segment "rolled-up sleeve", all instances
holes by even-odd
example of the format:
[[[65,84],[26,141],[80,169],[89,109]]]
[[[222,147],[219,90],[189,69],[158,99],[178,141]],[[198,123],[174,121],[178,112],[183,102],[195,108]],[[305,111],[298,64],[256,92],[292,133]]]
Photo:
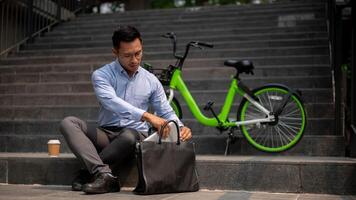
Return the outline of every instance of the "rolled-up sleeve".
[[[117,96],[113,87],[110,83],[109,78],[106,74],[98,70],[92,74],[92,82],[94,90],[95,93],[98,100],[102,106],[106,109],[111,111],[119,116],[129,119],[137,121],[141,120],[142,116],[145,111],[134,106]]]

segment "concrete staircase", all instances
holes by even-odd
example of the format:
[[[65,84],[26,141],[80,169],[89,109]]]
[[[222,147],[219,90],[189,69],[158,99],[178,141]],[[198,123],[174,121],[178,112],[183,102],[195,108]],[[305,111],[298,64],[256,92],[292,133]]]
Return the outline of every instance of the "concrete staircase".
[[[142,32],[144,44],[144,61],[161,68],[173,63],[170,41],[159,36],[164,33],[173,31],[178,35],[179,50],[183,50],[186,42],[196,40],[211,42],[216,46],[212,49],[192,50],[186,62],[182,75],[201,109],[209,99],[215,102],[215,110],[218,111],[224,100],[233,70],[222,66],[225,59],[251,59],[255,65],[255,76],[242,76],[246,85],[252,88],[268,83],[281,83],[301,90],[307,111],[308,121],[304,137],[293,149],[279,154],[266,154],[256,150],[242,137],[232,146],[232,154],[247,156],[266,156],[251,160],[247,167],[250,172],[263,169],[259,159],[265,160],[271,168],[277,163],[269,163],[265,158],[282,155],[288,160],[296,156],[307,156],[340,157],[336,159],[321,159],[319,167],[309,169],[325,171],[320,180],[327,178],[329,169],[322,168],[323,161],[332,169],[338,166],[346,165],[354,169],[356,161],[344,158],[344,137],[334,129],[334,109],[325,8],[325,2],[321,1],[287,1],[264,5],[227,6],[181,9],[138,11],[105,15],[87,15],[81,16],[72,21],[60,25],[43,37],[39,38],[32,44],[27,45],[17,54],[0,61],[0,152],[21,152],[20,156],[3,156],[0,160],[0,169],[10,169],[10,163],[15,163],[16,159],[28,161],[29,165],[39,159],[46,163],[63,162],[73,163],[73,157],[48,160],[44,157],[36,158],[27,152],[47,152],[46,144],[49,139],[58,138],[62,141],[62,153],[70,152],[58,130],[59,121],[66,116],[73,115],[95,124],[99,107],[90,82],[90,74],[100,66],[113,60],[111,53],[111,34],[118,24],[128,24],[136,26]],[[187,106],[177,94],[183,109],[183,122],[192,128],[198,154],[209,154],[224,155],[226,134],[219,135],[216,129],[200,125],[189,112]],[[346,183],[340,180],[323,189],[317,188],[305,190],[301,186],[296,190],[275,189],[264,187],[257,188],[252,186],[232,187],[222,181],[206,188],[261,190],[286,192],[290,191],[326,193],[356,193],[353,188],[354,182],[347,182],[348,187],[342,190],[337,188]],[[10,170],[2,177],[9,177],[3,182],[22,183],[36,183],[36,181],[19,181],[15,178],[9,182]],[[282,169],[284,165],[293,166],[298,160],[291,162],[281,159],[277,164]],[[56,182],[49,178],[44,184],[67,184],[69,180]],[[226,165],[238,166],[242,163],[227,160]],[[236,117],[239,97],[231,114]],[[204,177],[212,170],[202,170]],[[352,178],[356,181],[356,175],[348,173]],[[72,170],[61,165],[64,170]],[[24,167],[18,163],[19,170]],[[243,170],[234,172],[243,174]],[[208,165],[201,164],[202,169]]]
[[[254,62],[256,70],[255,76],[244,76],[245,83],[252,88],[268,83],[282,83],[302,91],[308,115],[308,125],[303,140],[293,150],[283,153],[290,155],[340,156],[344,154],[342,135],[334,131],[334,107],[332,99],[332,87],[324,3],[306,3],[297,1],[290,3],[278,3],[266,5],[230,6],[165,10],[139,11],[108,15],[88,15],[79,17],[71,22],[62,24],[53,31],[38,39],[19,53],[1,61],[0,90],[0,124],[1,152],[42,152],[46,150],[45,142],[50,138],[61,138],[58,131],[58,122],[67,115],[75,115],[92,123],[96,122],[98,106],[90,81],[90,76],[92,71],[113,59],[111,52],[111,33],[118,24],[130,24],[135,26],[143,33],[144,47],[144,62],[149,62],[155,67],[164,67],[173,63],[170,41],[159,36],[164,33],[174,31],[178,35],[179,50],[183,50],[186,42],[193,40],[207,41],[215,44],[214,49],[193,50],[189,56],[183,74],[188,86],[201,109],[209,99],[214,101],[217,112],[224,101],[233,69],[223,67],[223,61],[230,58],[241,59],[250,59]],[[225,135],[219,135],[216,129],[200,125],[192,116],[184,102],[180,101],[183,108],[184,121],[193,131],[198,153],[207,154],[223,154],[225,147]],[[232,154],[255,155],[261,153],[251,148],[242,137],[233,148]],[[235,118],[240,97],[232,113]],[[68,148],[64,147],[63,152],[69,152]]]

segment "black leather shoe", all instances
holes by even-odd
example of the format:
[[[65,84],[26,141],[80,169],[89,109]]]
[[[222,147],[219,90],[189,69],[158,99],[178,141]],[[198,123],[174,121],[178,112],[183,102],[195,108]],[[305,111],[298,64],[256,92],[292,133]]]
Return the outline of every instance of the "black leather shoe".
[[[78,174],[74,179],[72,182],[72,190],[75,191],[82,191],[82,189],[83,185],[91,181],[91,180],[93,176],[88,172],[90,171],[84,170],[80,170]]]
[[[118,178],[113,176],[111,173],[100,173],[96,175],[94,181],[90,183],[83,185],[83,191],[88,194],[98,194],[112,192],[119,192],[120,190],[120,184]]]

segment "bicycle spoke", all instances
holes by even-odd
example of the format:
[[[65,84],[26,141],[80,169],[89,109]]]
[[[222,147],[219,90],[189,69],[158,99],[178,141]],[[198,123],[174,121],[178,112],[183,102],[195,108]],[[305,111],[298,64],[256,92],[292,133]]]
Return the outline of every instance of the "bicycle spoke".
[[[251,112],[255,111],[255,113],[262,114],[263,114],[263,112],[255,106],[251,104],[251,105],[250,109],[249,107],[250,111]]]
[[[248,111],[247,111],[249,115],[251,115],[256,116],[254,117],[260,116],[263,114],[260,112],[256,113],[258,112],[254,112],[254,110],[250,110]]]
[[[300,109],[298,107],[294,106],[288,106],[292,108],[287,109],[289,108],[288,107],[287,105],[283,110],[281,114],[282,115],[286,116],[293,115],[296,113],[298,116],[300,113]]]
[[[265,107],[266,109],[266,101],[267,103],[266,98],[263,94],[262,96],[260,96],[258,97],[261,105]]]
[[[246,120],[257,119],[262,118],[261,115],[255,115],[249,113],[247,114],[246,115],[245,121]]]
[[[294,101],[288,100],[287,104],[284,106],[283,110],[285,113],[289,113],[291,111],[287,109],[292,109],[289,107],[293,107],[291,108],[295,107],[294,103],[293,105]]]
[[[266,97],[268,100],[268,102],[271,110],[273,110],[273,107],[271,101],[269,92],[268,91]]]
[[[283,126],[281,123],[281,127],[283,127],[289,135],[290,135],[294,138],[296,134],[297,136],[298,132],[298,131],[292,129],[288,126]]]
[[[282,120],[280,120],[280,124],[283,125],[293,127],[299,128],[302,124],[301,123],[291,122],[286,123]],[[291,126],[291,125],[295,125],[296,126]]]
[[[262,144],[264,147],[267,139],[267,136],[265,136]],[[268,131],[266,132],[268,133]],[[268,135],[269,134],[267,134],[267,135]]]
[[[287,144],[291,141],[293,140],[291,139],[278,127],[275,128],[279,128],[278,129],[282,136],[283,135],[285,136],[281,138],[285,139],[283,140],[286,141],[286,145]],[[288,142],[287,140],[288,138]]]
[[[298,127],[296,126],[292,126],[288,124],[284,123],[286,122],[280,121],[279,124],[280,126],[294,130],[292,129],[294,128],[295,129],[299,129],[299,125]]]
[[[276,130],[279,135],[280,140],[281,144],[281,146],[284,146],[285,144],[289,144],[288,143],[284,137],[282,137],[283,132],[282,132],[278,126],[274,128],[276,129]]]
[[[264,138],[262,136],[264,135],[260,133],[263,131],[260,129],[258,129],[257,132],[260,132],[255,134],[257,137],[253,140],[257,142],[259,138]]]
[[[274,134],[273,127],[271,127],[271,137],[272,147],[274,147]]]
[[[280,103],[276,101],[275,102],[273,106],[272,111],[274,111],[279,107],[277,107]],[[274,96],[278,96],[281,95],[276,93],[278,92],[274,92]],[[283,97],[282,96],[282,98],[283,98]]]

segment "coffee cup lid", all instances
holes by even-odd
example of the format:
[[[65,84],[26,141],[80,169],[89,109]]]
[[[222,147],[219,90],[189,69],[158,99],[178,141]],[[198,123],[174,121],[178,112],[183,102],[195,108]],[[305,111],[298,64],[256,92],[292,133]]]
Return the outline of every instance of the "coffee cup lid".
[[[60,144],[60,141],[58,140],[50,140],[49,139],[48,144]]]

